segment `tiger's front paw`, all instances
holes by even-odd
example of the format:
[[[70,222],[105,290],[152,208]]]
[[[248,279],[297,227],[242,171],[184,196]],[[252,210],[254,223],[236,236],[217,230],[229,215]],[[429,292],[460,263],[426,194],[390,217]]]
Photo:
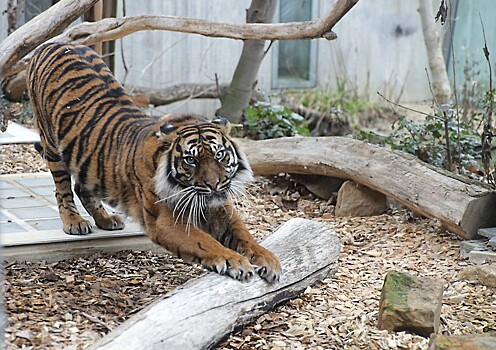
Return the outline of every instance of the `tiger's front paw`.
[[[102,216],[97,216],[96,214],[94,218],[97,226],[102,229],[107,230],[120,230],[124,228],[125,224],[121,217],[117,215],[107,215],[106,217]]]
[[[73,235],[86,235],[92,232],[93,232],[92,224],[87,220],[86,220],[81,217],[74,217],[67,220],[65,220],[64,223],[63,229],[66,234]]]
[[[206,258],[202,259],[201,264],[207,269],[218,273],[223,275],[227,275],[237,280],[244,282],[250,281],[253,277],[255,273],[255,271],[253,267],[248,260],[248,259],[234,252],[228,256],[217,256],[213,258]]]
[[[250,258],[250,262],[255,265],[255,269],[258,275],[269,283],[273,283],[280,280],[282,273],[282,268],[279,259],[271,252],[262,247],[258,247],[261,249],[256,249],[256,251],[246,254]]]

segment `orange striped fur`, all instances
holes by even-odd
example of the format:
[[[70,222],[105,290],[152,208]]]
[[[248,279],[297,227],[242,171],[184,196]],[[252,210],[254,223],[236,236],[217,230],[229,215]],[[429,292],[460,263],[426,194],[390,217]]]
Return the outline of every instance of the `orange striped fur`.
[[[183,259],[202,264],[206,268],[239,280],[248,280],[256,273],[269,282],[277,281],[282,273],[278,258],[256,243],[237,214],[231,200],[243,195],[244,184],[252,180],[252,173],[245,156],[228,135],[228,122],[220,117],[211,121],[196,115],[173,115],[159,121],[144,114],[124,91],[102,59],[87,46],[51,43],[37,49],[28,67],[28,89],[41,141],[36,147],[47,161],[56,186],[56,197],[65,232],[69,234],[89,234],[92,230],[92,223],[82,218],[75,205],[72,187],[98,227],[108,230],[118,230],[124,227],[123,219],[108,213],[102,205],[102,201],[118,209],[141,224],[150,239]]]

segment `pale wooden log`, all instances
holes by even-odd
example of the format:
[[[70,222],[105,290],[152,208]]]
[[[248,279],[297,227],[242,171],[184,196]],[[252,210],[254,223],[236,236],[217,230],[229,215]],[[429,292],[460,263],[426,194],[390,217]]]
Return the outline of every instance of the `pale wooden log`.
[[[132,17],[116,18],[107,18],[97,22],[90,23],[86,22],[73,27],[49,41],[69,42],[90,45],[100,42],[118,39],[138,31],[149,30],[162,30],[196,34],[212,37],[219,37],[243,40],[247,39],[266,40],[290,40],[320,38],[331,40],[337,37],[332,31],[334,25],[360,0],[337,0],[325,16],[313,21],[276,24],[234,24],[215,22],[198,19],[169,16],[144,15]],[[26,54],[47,39],[55,35],[51,27],[38,25],[37,29],[39,33],[43,35],[44,41],[38,35],[35,40],[27,41],[25,37],[33,30],[32,26],[18,34],[9,36],[4,42],[0,43],[0,78],[14,74],[24,69],[31,56]],[[58,11],[52,11],[51,16],[55,18],[75,12],[75,4],[67,5],[67,3],[78,2],[74,0],[64,0],[65,8],[58,7]],[[9,43],[26,40],[20,52],[13,50],[1,54],[6,48],[5,43],[8,39]],[[49,10],[36,17],[47,21],[46,14]],[[50,22],[60,27],[60,23],[54,19]],[[94,4],[97,0],[79,2]],[[20,45],[14,47],[19,50]]]
[[[156,106],[165,105],[188,99],[217,99],[221,98],[223,91],[227,88],[227,84],[221,84],[218,86],[215,84],[206,84],[184,83],[174,85],[159,89],[140,87],[125,86],[125,89],[131,94],[142,94],[147,96],[151,104]],[[266,97],[262,94],[254,90],[252,96],[252,101],[265,101]]]
[[[337,235],[323,224],[303,219],[292,219],[284,224],[261,244],[273,252],[280,258],[283,268],[283,275],[281,281],[271,285],[257,277],[250,282],[244,283],[212,273],[204,276],[187,284],[147,307],[94,345],[91,349],[107,350],[112,349],[120,350],[125,349],[142,350],[165,349],[207,349],[212,347],[236,328],[248,322],[277,304],[294,297],[316,282],[333,275],[337,268],[337,261],[340,251],[340,243]]]
[[[248,157],[249,162],[255,174],[264,175],[284,173],[316,174],[349,179],[394,198],[412,210],[428,217],[438,219],[446,229],[466,239],[476,238],[478,228],[496,226],[496,193],[489,188],[465,178],[434,168],[406,153],[391,150],[357,140],[341,137],[301,138],[303,137],[259,141],[239,140]]]
[[[71,23],[88,10],[99,0],[61,0],[50,8],[20,27],[0,43],[0,77],[5,77],[7,72],[27,54],[39,45],[47,40],[60,33]],[[12,71],[10,75],[21,71],[27,63],[26,61],[22,69]]]

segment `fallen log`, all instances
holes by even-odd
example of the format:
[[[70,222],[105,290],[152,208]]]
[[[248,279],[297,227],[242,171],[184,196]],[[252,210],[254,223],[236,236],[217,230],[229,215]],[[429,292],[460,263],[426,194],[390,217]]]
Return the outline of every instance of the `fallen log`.
[[[149,350],[158,349],[208,349],[216,344],[236,328],[247,323],[251,320],[280,303],[296,296],[309,286],[336,273],[337,261],[340,251],[340,242],[335,233],[321,223],[303,219],[291,219],[276,230],[273,234],[263,241],[262,245],[274,252],[280,258],[283,269],[282,281],[270,285],[258,277],[247,284],[212,273],[190,282],[157,301],[138,313],[90,348],[102,350],[117,349]]]
[[[496,192],[487,187],[463,177],[433,167],[406,153],[391,150],[357,140],[341,137],[296,137],[257,141],[239,140],[255,173],[259,175],[265,175],[282,173],[317,174],[352,180],[393,198],[412,210],[428,217],[438,219],[446,229],[466,239],[474,239],[479,228],[496,226]]]
[[[150,104],[157,106],[165,105],[188,99],[220,99],[228,85],[226,84],[220,84],[218,87],[216,84],[184,83],[174,85],[159,89],[142,87],[124,86],[128,93],[133,94],[141,94],[146,95],[149,99]],[[263,101],[267,99],[263,94],[254,90],[251,99],[253,101]]]

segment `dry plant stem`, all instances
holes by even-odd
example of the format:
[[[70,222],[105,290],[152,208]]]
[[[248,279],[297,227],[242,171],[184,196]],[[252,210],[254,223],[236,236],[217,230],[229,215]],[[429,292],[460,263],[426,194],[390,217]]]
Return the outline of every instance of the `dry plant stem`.
[[[451,145],[449,136],[448,119],[446,111],[442,108],[436,96],[431,83],[427,69],[426,70],[426,74],[428,81],[429,88],[433,96],[434,102],[438,110],[438,112],[443,118],[444,128],[446,147],[446,152],[447,170],[451,171],[455,170],[453,166],[452,159]]]
[[[431,117],[436,118],[436,117],[430,114],[423,112],[422,111],[407,107],[400,104],[392,101],[383,95],[379,92],[377,92],[378,95],[392,105],[395,106],[402,108],[409,111],[415,112],[419,114]]]
[[[198,19],[167,16],[144,15],[135,17],[115,18],[108,18],[101,21],[90,23],[83,23],[71,28],[62,34],[49,41],[57,41],[79,43],[89,45],[100,42],[118,39],[138,31],[149,30],[161,30],[197,34],[212,37],[219,37],[243,40],[249,39],[262,40],[289,40],[322,38],[333,40],[337,36],[331,31],[334,26],[359,0],[338,0],[327,13],[324,17],[313,21],[278,24],[234,24],[214,22]],[[38,16],[37,26],[27,23],[19,33],[15,32],[0,44],[0,69],[0,77],[11,75],[23,70],[31,56],[24,56],[44,41],[58,33],[72,21],[62,21],[57,19],[64,17],[76,18],[98,0],[77,1],[73,0],[64,0]],[[41,24],[53,18],[48,26]],[[84,4],[89,5],[81,10]]]
[[[491,151],[492,138],[494,136],[491,130],[492,126],[493,108],[493,100],[494,102],[492,83],[492,69],[490,59],[490,54],[488,49],[487,44],[484,26],[482,19],[479,13],[483,34],[484,42],[484,46],[483,50],[485,58],[488,64],[489,70],[489,105],[485,124],[482,136],[482,149],[481,153],[482,161],[484,169],[484,174],[487,180],[491,185],[495,186],[494,176],[491,171],[490,166],[492,156]]]

